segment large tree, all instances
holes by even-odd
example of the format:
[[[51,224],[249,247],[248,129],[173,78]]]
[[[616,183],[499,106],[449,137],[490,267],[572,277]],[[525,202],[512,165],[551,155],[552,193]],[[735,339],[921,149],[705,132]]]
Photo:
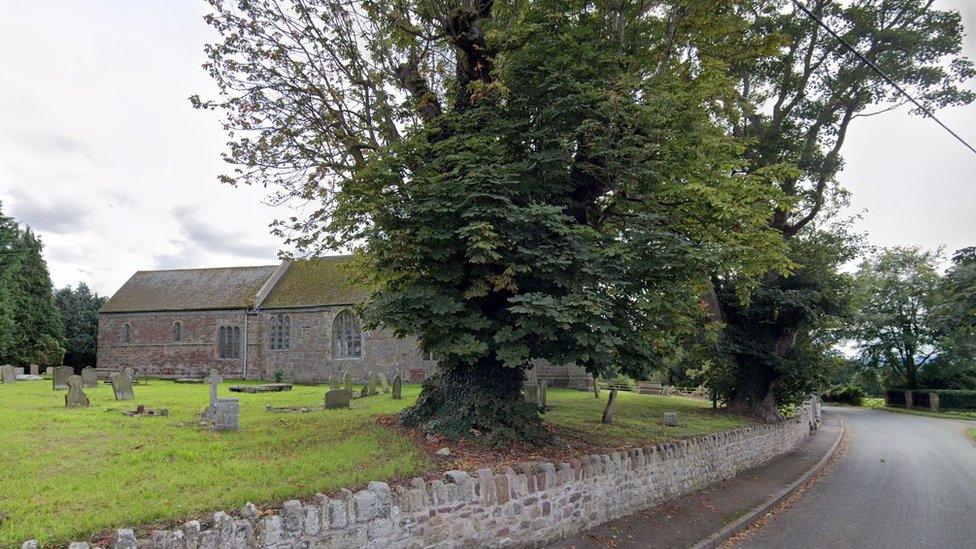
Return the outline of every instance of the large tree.
[[[933,362],[922,374],[922,384],[930,388],[976,389],[976,247],[968,247],[957,251],[953,256],[951,264],[938,285],[932,309],[932,321],[937,334],[938,353]]]
[[[97,352],[98,314],[106,299],[92,292],[86,284],[80,282],[75,289],[70,286],[59,289],[55,292],[55,299],[63,320],[65,337],[65,352],[64,363],[77,369],[95,365]]]
[[[768,225],[787,241],[795,273],[805,278],[799,287],[774,269],[763,276],[755,298],[744,305],[730,286],[741,286],[741,275],[714,277],[721,310],[727,328],[722,348],[729,360],[721,389],[725,398],[764,417],[778,418],[778,402],[797,398],[803,385],[811,386],[815,372],[802,373],[797,369],[808,367],[813,348],[809,346],[822,322],[844,310],[843,303],[822,299],[836,283],[837,271],[823,268],[825,258],[818,252],[811,262],[808,250],[812,243],[830,241],[815,234],[823,230],[825,219],[844,201],[845,191],[838,187],[836,177],[843,165],[841,152],[851,125],[857,118],[875,115],[905,105],[905,100],[883,78],[787,0],[759,3],[757,10],[744,6],[741,13],[752,21],[752,34],[778,37],[778,55],[755,59],[747,58],[731,69],[739,78],[738,92],[728,104],[733,133],[750,144],[745,152],[749,173],[777,170],[776,186],[788,199],[788,205],[771,214]],[[858,0],[842,3],[829,0],[811,0],[804,3],[821,20],[901,86],[930,108],[971,103],[975,95],[958,84],[974,76],[973,64],[960,55],[963,29],[959,13],[933,9],[931,0]],[[842,265],[849,248],[833,246],[837,255],[829,262]]]
[[[932,316],[936,293],[940,282],[936,255],[916,248],[892,248],[886,249],[864,261],[857,272],[856,320],[854,324],[854,335],[864,363],[890,368],[909,388],[917,387],[919,373],[938,353],[937,331]]]
[[[226,159],[235,166],[228,183],[270,185],[278,199],[306,201],[308,215],[278,222],[276,229],[303,251],[354,248],[373,297],[363,310],[369,324],[385,324],[399,334],[415,334],[439,359],[439,371],[426,382],[417,404],[403,415],[405,422],[454,436],[485,434],[495,440],[544,437],[537,410],[520,399],[524,371],[535,359],[582,364],[592,373],[619,371],[640,377],[663,364],[679,334],[696,330],[701,314],[698,297],[707,291],[709,275],[741,278],[727,286],[741,300],[762,271],[788,272],[779,233],[767,224],[769,212],[782,206],[779,189],[769,183],[779,168],[744,170],[741,144],[728,133],[722,101],[735,92],[727,69],[768,51],[768,37],[747,33],[735,2],[694,1],[672,2],[498,1],[400,2],[263,1],[228,3],[214,0],[208,20],[222,39],[208,48],[208,68],[220,87],[220,98],[194,101],[197,106],[220,110],[231,139]]]

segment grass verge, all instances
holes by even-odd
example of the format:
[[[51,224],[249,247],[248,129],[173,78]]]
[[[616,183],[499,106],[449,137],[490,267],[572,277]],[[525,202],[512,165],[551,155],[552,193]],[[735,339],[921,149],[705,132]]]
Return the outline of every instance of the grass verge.
[[[885,402],[883,398],[870,398],[863,401],[866,407],[899,413],[914,415],[952,419],[976,420],[976,411],[969,411],[949,410],[937,412],[932,412],[924,410],[919,410],[885,406]]]

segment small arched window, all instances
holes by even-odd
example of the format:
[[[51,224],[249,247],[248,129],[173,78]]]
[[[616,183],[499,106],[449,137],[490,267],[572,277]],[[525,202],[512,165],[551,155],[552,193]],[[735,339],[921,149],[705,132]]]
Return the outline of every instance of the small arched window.
[[[271,350],[284,350],[290,348],[290,331],[291,323],[290,316],[281,314],[272,315],[269,321],[269,346]]]
[[[131,343],[132,335],[131,325],[128,323],[124,323],[122,329],[122,342],[127,344]]]
[[[334,358],[353,358],[362,356],[362,330],[361,325],[358,319],[351,311],[345,310],[336,315],[333,327],[333,354]]]
[[[173,342],[182,342],[182,324],[179,320],[173,323]]]

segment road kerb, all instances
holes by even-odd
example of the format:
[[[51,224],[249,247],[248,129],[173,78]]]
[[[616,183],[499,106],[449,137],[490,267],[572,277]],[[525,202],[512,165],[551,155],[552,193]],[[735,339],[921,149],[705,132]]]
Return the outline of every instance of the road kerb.
[[[693,549],[714,549],[735,535],[743,531],[781,502],[791,495],[821,469],[833,455],[846,434],[846,421],[841,416],[841,433],[826,454],[809,470],[783,490],[717,532],[693,545]]]

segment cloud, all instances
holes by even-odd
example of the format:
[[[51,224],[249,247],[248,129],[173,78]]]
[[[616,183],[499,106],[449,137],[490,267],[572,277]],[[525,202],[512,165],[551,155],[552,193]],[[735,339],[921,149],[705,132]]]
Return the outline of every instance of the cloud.
[[[11,143],[35,153],[47,156],[56,155],[75,155],[89,159],[93,158],[92,151],[83,142],[68,135],[53,131],[41,130],[11,131],[7,140]]]
[[[54,234],[65,234],[80,231],[87,226],[90,209],[86,203],[77,197],[64,195],[44,196],[31,194],[22,190],[14,190],[9,193],[12,199],[9,215],[22,225],[28,225],[36,231]]]
[[[256,243],[248,239],[248,236],[212,223],[207,218],[205,213],[196,207],[183,205],[172,209],[172,216],[178,224],[183,238],[172,242],[177,245],[175,252],[156,255],[153,259],[159,269],[195,267],[213,259],[214,255],[227,256],[237,260],[254,260],[267,263],[277,257],[278,248],[274,245],[266,243]]]

